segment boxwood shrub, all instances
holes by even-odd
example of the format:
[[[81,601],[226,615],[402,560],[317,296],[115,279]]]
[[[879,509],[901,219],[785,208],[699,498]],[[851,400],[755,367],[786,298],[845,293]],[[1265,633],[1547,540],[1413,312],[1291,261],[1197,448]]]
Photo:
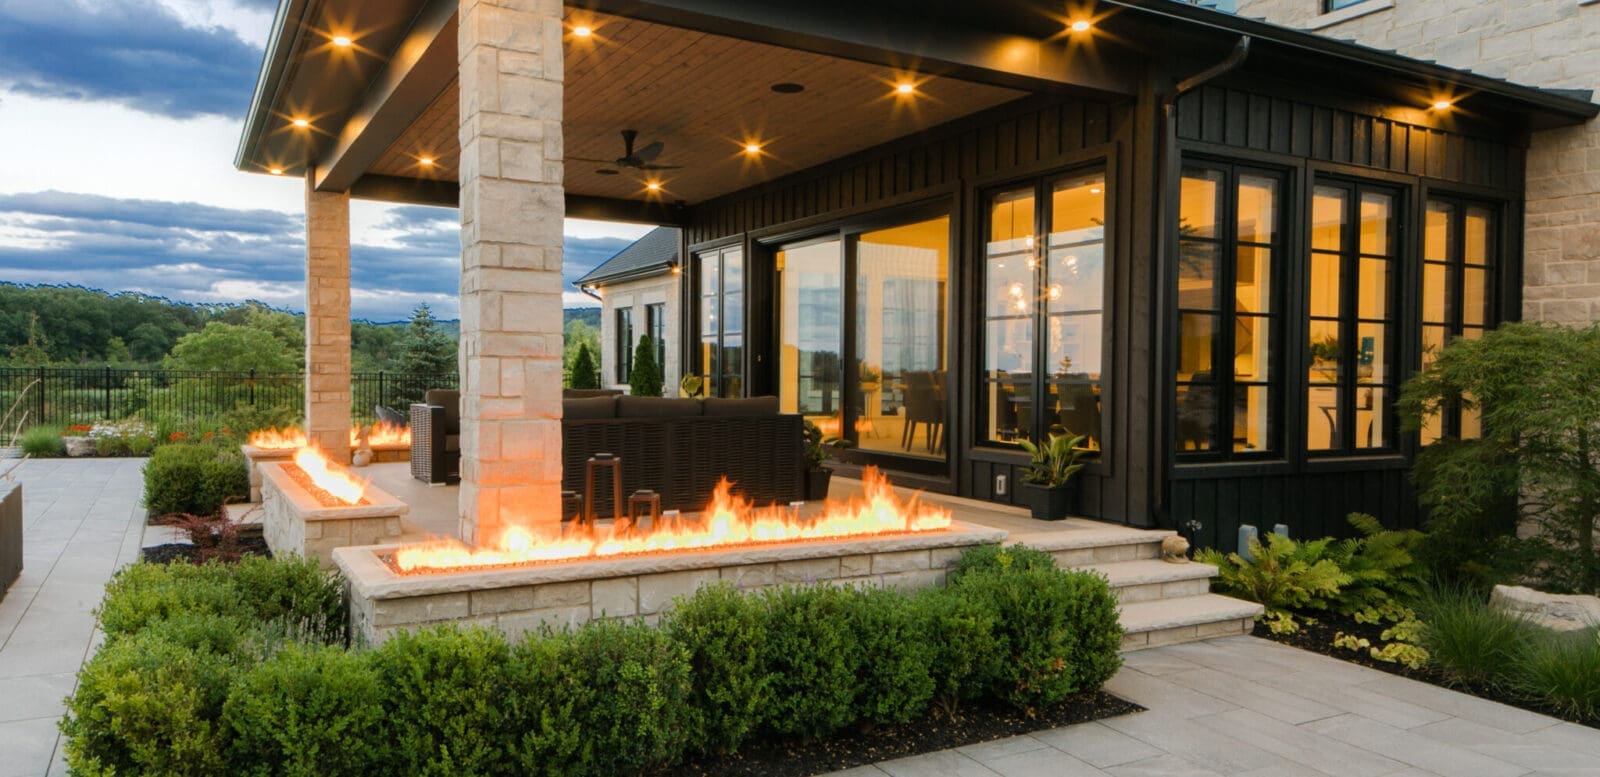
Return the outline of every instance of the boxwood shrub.
[[[156,447],[144,467],[144,505],[156,515],[183,513],[198,515],[215,515],[230,501],[245,498],[249,495],[248,473],[242,456],[237,450],[210,445],[181,443]]]
[[[237,565],[133,565],[114,578],[100,611],[109,640],[83,669],[64,724],[69,764],[77,773],[408,774],[608,775],[658,772],[696,754],[734,752],[754,734],[816,738],[856,725],[918,721],[936,703],[948,711],[974,700],[1000,701],[1028,711],[1101,686],[1117,668],[1121,634],[1109,588],[1099,576],[1056,570],[1048,555],[1024,549],[986,549],[965,558],[944,588],[907,593],[847,587],[785,587],[752,594],[716,585],[679,600],[659,628],[618,620],[594,622],[566,632],[543,631],[512,643],[497,631],[450,626],[396,635],[377,648],[348,648],[341,629],[346,616],[336,580],[302,559],[249,559]]]

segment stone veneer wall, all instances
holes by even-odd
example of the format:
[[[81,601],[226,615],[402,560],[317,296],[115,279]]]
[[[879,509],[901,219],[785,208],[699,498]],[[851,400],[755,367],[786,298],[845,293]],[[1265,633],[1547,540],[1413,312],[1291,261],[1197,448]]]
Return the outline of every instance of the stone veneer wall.
[[[349,193],[314,191],[315,170],[306,170],[306,222],[307,226],[305,396],[306,432],[308,439],[319,444],[330,458],[349,464],[348,431],[351,425],[351,317]]]
[[[449,575],[398,577],[379,561],[372,548],[343,548],[334,555],[341,572],[350,580],[351,632],[377,645],[401,629],[415,630],[446,622],[498,628],[513,638],[547,624],[553,627],[576,626],[598,618],[635,618],[654,625],[678,596],[692,595],[700,586],[725,580],[748,591],[788,584],[874,585],[910,590],[943,584],[947,570],[961,553],[974,546],[1002,542],[1005,531],[968,528],[956,544],[896,550],[881,541],[782,546],[706,554],[701,553],[612,560],[588,560],[568,564],[480,570]],[[939,539],[913,536],[896,538],[923,545]],[[820,554],[809,558],[780,558],[785,554]],[[710,565],[684,569],[672,567],[699,564],[715,559]],[[392,581],[373,586],[374,577]]]
[[[22,570],[23,556],[22,484],[0,481],[0,600],[4,597],[11,584],[17,580]]]
[[[241,452],[246,460],[250,489],[250,502],[258,504],[263,501],[261,464],[270,461],[281,462],[291,460],[295,452],[291,449],[282,449],[260,448],[244,443],[241,447]]]
[[[1600,1],[1580,0],[1369,0],[1331,14],[1319,15],[1320,0],[1238,0],[1238,13],[1383,49],[1536,87],[1600,90]],[[1532,319],[1582,325],[1600,318],[1600,120],[1581,126],[1535,132],[1528,156],[1523,317]]]
[[[617,380],[618,356],[617,352],[615,311],[623,307],[632,310],[635,348],[639,337],[650,333],[646,329],[648,304],[664,304],[666,350],[665,363],[662,367],[664,394],[669,397],[678,395],[677,389],[681,378],[679,313],[680,309],[679,275],[664,271],[660,276],[604,285],[599,337],[601,352],[599,356],[604,386],[627,389],[627,383]]]
[[[262,534],[274,554],[291,553],[318,560],[324,567],[333,567],[333,552],[336,548],[392,542],[402,534],[401,519],[409,513],[408,506],[368,483],[366,494],[368,505],[345,507],[324,507],[318,503],[286,474],[279,462],[264,462],[259,465],[262,475]]]

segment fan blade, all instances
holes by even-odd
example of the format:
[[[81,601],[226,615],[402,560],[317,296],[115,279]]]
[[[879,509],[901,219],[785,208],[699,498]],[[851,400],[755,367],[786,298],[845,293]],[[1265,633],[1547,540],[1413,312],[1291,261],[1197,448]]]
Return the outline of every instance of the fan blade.
[[[605,165],[612,166],[616,165],[617,160],[613,159],[596,159],[590,158],[568,157],[566,161],[582,162]]]
[[[636,166],[636,169],[649,171],[660,170],[667,170],[682,169],[682,166],[670,165],[642,164]]]
[[[625,153],[623,158],[631,158],[634,153],[633,149],[637,134],[637,130],[628,129],[620,131],[625,143]]]
[[[646,146],[631,155],[631,158],[635,159],[643,163],[647,163],[660,155],[664,148],[663,142],[657,141]]]

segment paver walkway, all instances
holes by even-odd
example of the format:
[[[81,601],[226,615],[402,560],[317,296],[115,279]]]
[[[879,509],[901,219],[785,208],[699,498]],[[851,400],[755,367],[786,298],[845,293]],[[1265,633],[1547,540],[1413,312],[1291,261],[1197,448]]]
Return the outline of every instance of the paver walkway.
[[[1134,652],[1107,689],[1149,708],[1148,712],[887,762],[839,773],[853,777],[971,777],[1216,775],[1374,777],[1487,777],[1533,775],[1600,776],[1600,732],[1248,636]],[[113,570],[137,557],[144,512],[139,508],[141,460],[32,460],[21,469],[25,499],[25,568],[22,578],[0,604],[0,777],[64,774],[56,726],[77,670],[98,639],[91,612]]]
[[[105,583],[117,568],[137,558],[143,525],[141,459],[90,459],[86,460],[29,460],[18,472],[24,495],[24,567],[21,576],[0,602],[0,777],[34,777],[64,774],[57,724],[64,712],[64,699],[74,691],[76,672],[100,637],[91,611],[101,600]]]

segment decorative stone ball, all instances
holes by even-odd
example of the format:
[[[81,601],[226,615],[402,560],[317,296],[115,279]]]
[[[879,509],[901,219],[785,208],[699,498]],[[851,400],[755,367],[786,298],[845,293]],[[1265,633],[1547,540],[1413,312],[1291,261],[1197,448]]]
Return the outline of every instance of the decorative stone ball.
[[[352,453],[352,465],[355,467],[364,467],[370,464],[373,458],[373,453],[371,449],[367,448],[359,448]]]
[[[1174,535],[1164,538],[1161,545],[1161,559],[1169,563],[1186,563],[1190,560],[1187,555],[1190,545],[1187,539],[1178,535]]]

